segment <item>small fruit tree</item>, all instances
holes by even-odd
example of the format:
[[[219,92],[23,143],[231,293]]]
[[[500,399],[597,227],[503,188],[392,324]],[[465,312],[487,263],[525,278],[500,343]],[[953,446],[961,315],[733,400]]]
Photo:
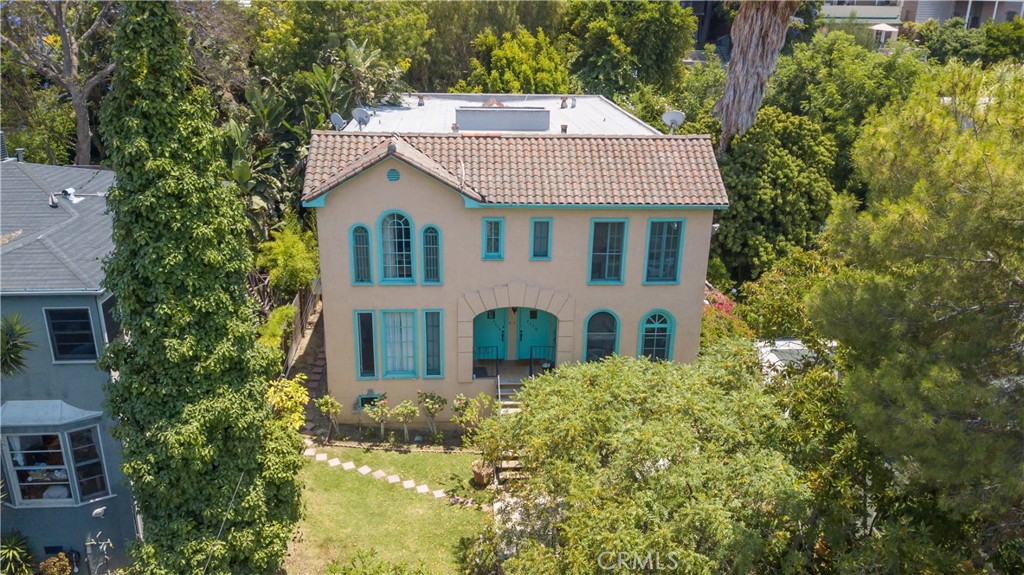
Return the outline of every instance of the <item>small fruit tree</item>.
[[[385,436],[385,425],[391,414],[388,405],[386,394],[381,394],[378,398],[369,405],[364,408],[364,411],[369,417],[380,425],[380,438],[383,440]]]
[[[341,404],[332,396],[326,395],[313,401],[314,405],[328,420],[329,424],[325,441],[329,443],[331,436],[331,431],[337,428],[335,418],[341,411]]]
[[[447,399],[435,393],[417,390],[417,399],[419,404],[423,409],[426,415],[429,430],[432,436],[437,436],[436,417],[447,406]]]
[[[404,441],[409,443],[408,424],[419,415],[419,408],[410,400],[404,400],[392,409],[391,414],[397,421],[401,423],[403,427]]]

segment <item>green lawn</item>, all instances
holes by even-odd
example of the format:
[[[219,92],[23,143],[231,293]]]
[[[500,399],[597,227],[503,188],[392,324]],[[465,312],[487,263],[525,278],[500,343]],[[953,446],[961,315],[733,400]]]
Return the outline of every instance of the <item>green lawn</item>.
[[[349,557],[358,549],[375,548],[383,559],[416,563],[422,561],[431,573],[456,573],[452,552],[460,538],[477,533],[484,523],[485,514],[477,510],[450,506],[445,501],[366,476],[309,459],[300,476],[305,484],[304,498],[305,516],[300,523],[297,537],[291,545],[285,567],[290,575],[314,575],[322,573],[330,560]],[[454,482],[451,478],[454,473],[463,478],[471,476],[470,463],[478,456],[459,453],[403,453],[345,448],[319,449],[343,461],[352,461],[358,466],[365,465],[426,484],[432,489],[448,489]]]

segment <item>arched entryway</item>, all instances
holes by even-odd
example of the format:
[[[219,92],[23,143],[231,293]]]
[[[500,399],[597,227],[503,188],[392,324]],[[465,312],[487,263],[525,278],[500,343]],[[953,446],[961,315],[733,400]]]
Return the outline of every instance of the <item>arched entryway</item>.
[[[495,362],[505,362],[504,377],[511,374],[507,371],[512,362],[523,362],[524,370],[528,375],[531,356],[536,371],[541,368],[541,361],[554,365],[572,361],[579,350],[574,350],[575,300],[570,294],[517,281],[506,284],[461,294],[458,303],[458,371],[460,382],[470,382],[484,375],[478,360],[489,359],[486,374],[492,378],[501,366]]]
[[[502,376],[507,379],[520,379],[535,375],[553,366],[556,360],[558,325],[558,318],[549,312],[533,308],[512,306],[484,311],[476,315],[473,320],[473,374],[477,378]]]

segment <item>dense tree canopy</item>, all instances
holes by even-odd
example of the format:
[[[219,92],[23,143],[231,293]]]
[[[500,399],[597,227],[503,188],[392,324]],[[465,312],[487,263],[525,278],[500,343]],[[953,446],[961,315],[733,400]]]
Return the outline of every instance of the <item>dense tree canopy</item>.
[[[609,0],[571,2],[566,10],[565,24],[568,55],[571,63],[571,71],[578,77],[584,92],[608,95],[629,91],[637,84],[652,84],[664,89],[672,88],[681,80],[683,72],[683,59],[693,47],[697,20],[690,9],[684,9],[677,3],[646,0],[633,2],[613,2]]]
[[[515,34],[505,33],[500,39],[490,30],[483,31],[472,43],[476,56],[470,60],[470,72],[468,78],[459,82],[452,88],[454,92],[565,94],[570,91],[570,79],[567,66],[560,52],[542,30],[538,30],[536,37],[521,27]]]
[[[786,113],[773,107],[765,107],[759,112],[757,123],[742,136],[735,139],[730,150],[720,161],[722,176],[730,198],[730,208],[717,217],[721,227],[713,237],[712,252],[721,259],[734,279],[743,281],[755,278],[771,267],[775,260],[792,248],[804,248],[812,246],[828,214],[834,192],[828,177],[835,151],[833,140],[815,123],[805,118]]]
[[[853,156],[871,191],[861,211],[850,198],[841,202],[829,222],[829,252],[843,260],[845,268],[814,291],[809,314],[817,329],[849,349],[849,366],[845,374],[855,421],[883,449],[908,481],[924,483],[937,493],[942,506],[965,517],[988,521],[991,527],[978,533],[981,548],[1022,529],[1014,520],[1024,509],[1020,457],[1024,444],[1018,423],[1024,418],[1024,354],[1024,167],[1024,99],[1024,70],[1004,65],[989,71],[955,62],[920,79],[908,101],[894,104],[869,122]]]
[[[518,458],[532,474],[528,480],[511,488],[529,510],[522,514],[524,525],[508,536],[516,542],[517,556],[504,563],[505,573],[598,573],[603,553],[656,554],[664,566],[676,560],[672,573],[759,573],[785,557],[808,495],[776,442],[786,425],[782,412],[762,391],[758,359],[748,343],[726,342],[690,366],[617,356],[598,363],[566,365],[531,382],[520,395],[522,412],[489,422],[479,437],[486,450],[518,449]]]
[[[173,2],[137,2],[126,4],[116,32],[113,88],[102,109],[103,135],[118,178],[107,199],[113,218],[114,251],[105,265],[105,286],[117,297],[120,320],[127,337],[108,345],[103,367],[119,374],[107,384],[109,414],[118,423],[113,432],[123,445],[124,470],[132,484],[134,499],[145,522],[145,540],[134,549],[139,568],[146,573],[276,573],[299,512],[299,490],[294,476],[301,465],[300,444],[296,431],[275,420],[266,399],[268,382],[275,372],[273,353],[256,343],[256,311],[245,290],[245,278],[252,265],[242,204],[232,189],[223,184],[209,92],[193,83],[185,41]]]
[[[870,112],[879,110],[892,100],[905,98],[909,93],[917,76],[926,68],[924,51],[902,42],[895,45],[889,53],[866,49],[858,45],[852,36],[839,32],[817,35],[808,43],[795,46],[792,55],[781,57],[764,102],[793,114],[805,116],[819,124],[824,132],[834,136],[837,152],[830,179],[836,191],[849,190],[851,186],[859,190],[857,183],[850,183],[853,170],[850,154],[864,120]]]

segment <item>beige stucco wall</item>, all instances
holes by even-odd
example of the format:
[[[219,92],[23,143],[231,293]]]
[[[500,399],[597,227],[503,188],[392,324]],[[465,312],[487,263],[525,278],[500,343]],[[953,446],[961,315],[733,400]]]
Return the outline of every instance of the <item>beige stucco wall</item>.
[[[451,397],[460,392],[470,395],[495,392],[493,380],[472,380],[472,319],[477,314],[496,307],[522,306],[546,310],[559,317],[557,362],[582,360],[585,318],[596,309],[610,309],[620,317],[619,353],[636,355],[640,320],[652,309],[664,309],[674,316],[676,323],[673,360],[688,362],[696,358],[712,219],[712,210],[534,209],[472,209],[464,207],[463,196],[397,159],[387,159],[327,195],[325,207],[317,208],[329,390],[343,406],[342,421],[355,421],[351,409],[359,394],[386,391],[391,404],[414,398],[418,388]],[[356,379],[354,310],[444,309],[444,379]],[[411,218],[414,229],[415,273],[418,285],[380,286],[376,223],[384,212],[398,208]],[[680,285],[642,285],[648,218],[686,218],[683,263]],[[590,220],[594,218],[628,218],[624,285],[587,285]],[[373,239],[373,286],[352,286],[348,234],[357,222],[367,225]],[[421,274],[420,231],[427,224],[438,225],[442,235],[443,286],[418,286]],[[552,257],[550,261],[529,261],[530,218],[552,217]],[[482,261],[482,217],[504,217],[504,261]],[[418,370],[422,376],[422,315],[417,316]],[[401,173],[399,182],[389,182],[385,174],[393,167]],[[377,349],[378,372],[382,363]]]

